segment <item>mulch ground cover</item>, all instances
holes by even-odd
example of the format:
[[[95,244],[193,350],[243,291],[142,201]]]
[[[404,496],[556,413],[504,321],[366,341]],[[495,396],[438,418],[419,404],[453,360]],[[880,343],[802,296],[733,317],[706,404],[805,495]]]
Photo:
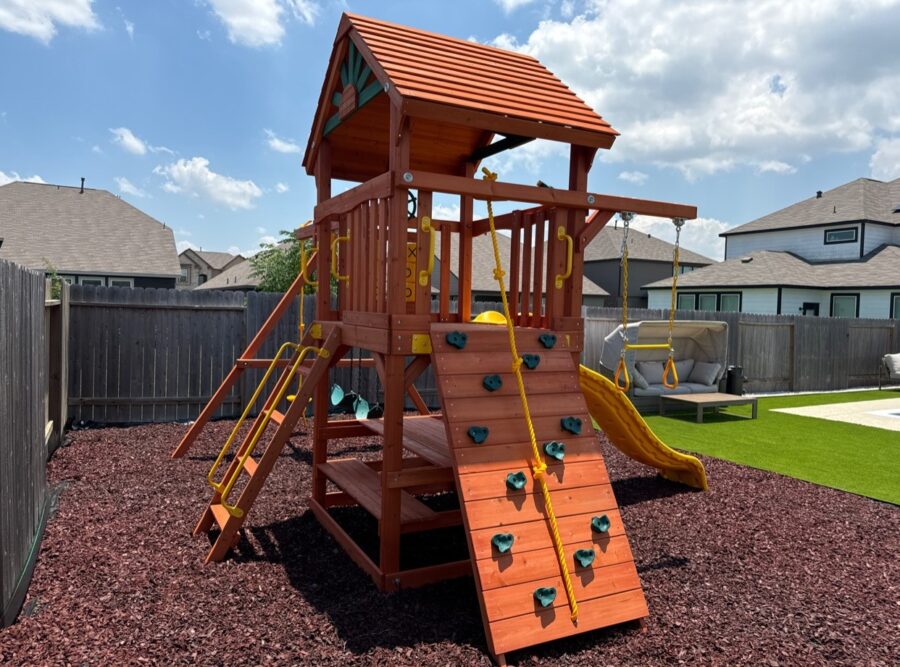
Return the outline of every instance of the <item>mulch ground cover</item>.
[[[50,484],[59,494],[57,511],[49,523],[23,615],[17,624],[0,632],[0,664],[186,664],[241,665],[274,664],[489,665],[473,581],[464,579],[383,596],[317,523],[305,504],[310,488],[310,449],[306,436],[295,435],[258,499],[237,553],[223,564],[202,565],[208,542],[189,535],[210,494],[204,479],[213,455],[231,427],[230,421],[211,424],[186,458],[175,462],[167,457],[187,427],[175,424],[76,431],[49,464]],[[712,491],[701,494],[667,482],[602,443],[652,615],[644,630],[632,623],[510,654],[511,663],[557,665],[897,665],[900,647],[900,507],[716,460],[705,458]],[[459,529],[420,539],[422,554],[465,552],[464,537]],[[371,438],[336,442],[334,455],[378,456]],[[356,511],[343,510],[340,518],[365,541],[374,537],[372,520]]]

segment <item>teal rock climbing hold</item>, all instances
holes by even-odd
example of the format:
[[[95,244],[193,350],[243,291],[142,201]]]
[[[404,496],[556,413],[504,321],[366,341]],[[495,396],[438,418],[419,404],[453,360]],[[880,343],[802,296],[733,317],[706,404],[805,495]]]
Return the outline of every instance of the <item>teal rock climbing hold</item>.
[[[448,344],[461,350],[465,347],[467,340],[467,334],[458,331],[454,331],[447,334],[445,338]]]
[[[600,516],[594,516],[591,520],[591,530],[598,533],[607,533],[610,528],[610,521],[607,515],[604,514]]]
[[[565,454],[565,445],[563,442],[555,441],[551,441],[544,444],[544,450],[547,455],[559,461],[563,461]]]
[[[584,568],[589,567],[593,563],[596,554],[593,549],[577,549],[574,555],[575,559],[580,566]]]
[[[485,389],[492,392],[497,390],[502,387],[502,380],[500,376],[496,374],[488,375],[483,378],[483,385]]]
[[[571,433],[576,435],[580,434],[582,426],[582,419],[575,417],[569,416],[561,419],[561,428]]]
[[[539,341],[544,347],[548,349],[552,349],[555,345],[557,341],[556,335],[548,333],[544,333],[539,336]]]
[[[489,433],[489,428],[482,426],[471,426],[467,431],[467,435],[477,444],[481,444],[485,442]]]
[[[540,361],[539,355],[531,354],[522,354],[522,360],[523,364],[530,370],[534,370],[539,365]]]
[[[550,607],[556,598],[557,592],[555,587],[538,587],[533,594],[535,599],[543,608]]]
[[[514,535],[510,533],[498,533],[492,536],[491,542],[495,549],[502,554],[509,552],[514,542]]]
[[[527,480],[526,475],[521,471],[513,473],[509,473],[506,478],[506,484],[509,489],[514,490],[520,490],[525,487]]]
[[[345,393],[343,389],[337,384],[333,384],[331,389],[330,398],[331,404],[336,407],[344,399]]]

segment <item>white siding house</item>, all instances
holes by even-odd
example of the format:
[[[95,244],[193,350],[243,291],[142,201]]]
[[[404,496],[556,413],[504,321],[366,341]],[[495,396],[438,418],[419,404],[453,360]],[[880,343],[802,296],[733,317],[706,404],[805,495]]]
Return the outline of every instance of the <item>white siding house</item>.
[[[751,312],[765,314],[800,314],[814,316],[877,318],[900,318],[900,179],[884,182],[868,179],[857,180],[723,233],[726,240],[726,257],[723,263],[703,268],[681,277],[678,286],[678,307],[686,309]],[[670,301],[671,278],[644,285],[648,293],[648,305],[652,308],[668,308]]]

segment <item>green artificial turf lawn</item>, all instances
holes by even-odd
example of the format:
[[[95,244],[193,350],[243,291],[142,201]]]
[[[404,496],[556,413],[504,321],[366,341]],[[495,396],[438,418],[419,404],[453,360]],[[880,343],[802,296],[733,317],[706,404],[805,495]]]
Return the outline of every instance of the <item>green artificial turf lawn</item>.
[[[758,402],[758,420],[746,420],[736,415],[750,415],[750,406],[725,408],[720,414],[705,413],[702,425],[695,423],[696,411],[692,408],[690,413],[645,417],[650,427],[663,442],[675,448],[722,459],[900,505],[900,432],[771,411],[775,409],[896,398],[900,397],[897,391],[863,391],[834,394],[821,394],[760,398]]]

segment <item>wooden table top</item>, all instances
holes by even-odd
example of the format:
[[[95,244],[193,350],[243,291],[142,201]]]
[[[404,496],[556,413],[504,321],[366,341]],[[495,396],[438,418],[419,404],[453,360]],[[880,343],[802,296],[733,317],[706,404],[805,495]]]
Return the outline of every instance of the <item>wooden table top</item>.
[[[754,402],[758,399],[754,397],[740,396],[731,394],[721,393],[702,393],[700,394],[679,394],[661,395],[660,398],[670,400],[676,400],[682,402],[696,404],[744,404]]]

